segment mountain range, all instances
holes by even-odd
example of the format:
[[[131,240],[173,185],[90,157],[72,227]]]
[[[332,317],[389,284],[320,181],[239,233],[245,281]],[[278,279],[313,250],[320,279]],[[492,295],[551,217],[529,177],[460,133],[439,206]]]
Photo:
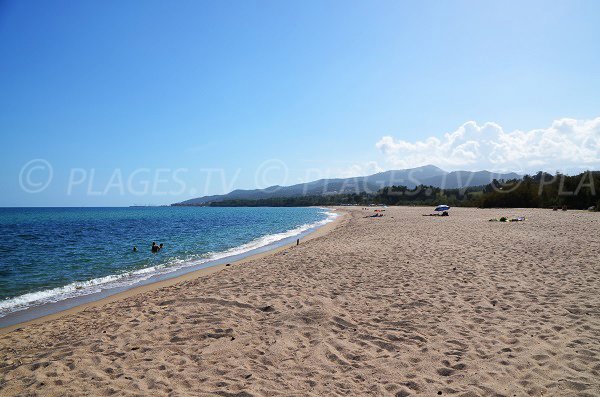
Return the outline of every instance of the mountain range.
[[[494,173],[487,171],[456,171],[448,172],[432,165],[427,165],[421,167],[399,170],[392,170],[361,177],[324,179],[288,186],[273,186],[262,189],[243,190],[239,189],[226,194],[220,195],[205,196],[184,201],[173,205],[201,205],[228,200],[252,200],[289,197],[357,193],[368,192],[373,193],[384,187],[394,185],[398,186],[402,185],[411,188],[421,185],[439,187],[443,189],[462,188],[472,186],[488,185],[494,179],[501,180],[518,179],[522,177],[515,173]]]

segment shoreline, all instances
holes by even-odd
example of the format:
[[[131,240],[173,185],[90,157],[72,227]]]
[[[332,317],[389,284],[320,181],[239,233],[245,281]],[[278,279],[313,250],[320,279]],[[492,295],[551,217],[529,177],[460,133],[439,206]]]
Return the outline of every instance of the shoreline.
[[[83,311],[89,308],[101,306],[108,303],[124,299],[142,293],[155,290],[209,275],[237,265],[269,256],[290,248],[289,240],[301,239],[301,241],[309,241],[325,234],[336,228],[343,219],[349,214],[337,208],[331,208],[338,215],[330,222],[308,230],[299,234],[265,246],[257,248],[252,251],[258,251],[247,255],[243,253],[220,259],[202,265],[207,265],[199,269],[189,271],[168,278],[168,274],[161,275],[165,278],[139,285],[130,286],[121,291],[113,293],[106,291],[107,295],[94,299],[94,295],[103,294],[99,292],[48,304],[45,304],[20,311],[10,313],[2,318],[21,317],[25,313],[39,311],[47,305],[63,305],[70,299],[79,300],[92,299],[57,311],[4,326],[0,325],[0,335],[7,334],[15,330],[35,324],[39,324]],[[231,261],[227,259],[239,257],[241,258]]]
[[[224,266],[215,267],[141,288],[27,324],[0,336],[0,384],[4,395],[110,395],[121,394],[162,396],[181,395],[269,396],[300,395],[370,395],[374,396],[453,395],[464,397],[487,395],[599,395],[600,275],[595,248],[600,242],[600,219],[596,214],[579,211],[557,212],[534,209],[509,210],[454,208],[449,217],[424,217],[425,207],[387,207],[383,217],[371,218],[372,209],[335,207],[344,215],[303,239],[299,246],[286,246]],[[513,223],[488,222],[500,215],[523,215],[526,221]]]

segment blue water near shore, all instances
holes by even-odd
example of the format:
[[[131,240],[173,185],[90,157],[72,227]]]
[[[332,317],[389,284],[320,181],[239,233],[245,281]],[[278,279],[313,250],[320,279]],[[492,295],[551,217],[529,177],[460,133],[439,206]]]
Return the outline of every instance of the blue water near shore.
[[[186,269],[195,270],[198,266],[253,251],[302,234],[332,220],[336,215],[326,209],[312,208],[222,208],[200,207],[139,207],[135,208],[0,208],[0,317],[19,311],[46,304],[139,284],[144,281],[161,275],[180,274]],[[158,254],[151,253],[150,248],[153,241],[166,244]],[[133,252],[133,246],[137,246],[139,252]]]

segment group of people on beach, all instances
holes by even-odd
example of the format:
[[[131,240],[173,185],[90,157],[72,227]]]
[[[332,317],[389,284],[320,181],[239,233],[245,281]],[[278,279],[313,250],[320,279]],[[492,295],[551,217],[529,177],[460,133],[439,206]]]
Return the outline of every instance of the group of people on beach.
[[[162,248],[163,250],[164,245],[165,244],[161,243],[158,245],[157,246],[156,242],[152,242],[151,251],[153,253],[158,253]],[[134,246],[133,249],[134,253],[138,251],[137,246]]]

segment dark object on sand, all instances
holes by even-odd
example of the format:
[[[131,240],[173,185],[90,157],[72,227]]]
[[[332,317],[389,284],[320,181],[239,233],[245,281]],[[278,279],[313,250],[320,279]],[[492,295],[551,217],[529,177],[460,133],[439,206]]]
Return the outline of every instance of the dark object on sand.
[[[496,218],[489,219],[489,221],[494,222],[516,222],[525,221],[526,218],[522,216],[518,216],[520,217],[516,217],[510,218],[510,219],[506,217]]]
[[[297,245],[299,245],[299,239],[297,239]]]
[[[567,205],[563,205],[562,207],[562,211],[567,211]]]
[[[271,305],[270,305],[260,308],[261,311],[266,312],[271,312],[275,311],[275,308]]]
[[[441,213],[424,214],[421,215],[424,216],[430,216],[434,217],[445,216],[449,216],[449,213],[446,211],[445,211]]]

